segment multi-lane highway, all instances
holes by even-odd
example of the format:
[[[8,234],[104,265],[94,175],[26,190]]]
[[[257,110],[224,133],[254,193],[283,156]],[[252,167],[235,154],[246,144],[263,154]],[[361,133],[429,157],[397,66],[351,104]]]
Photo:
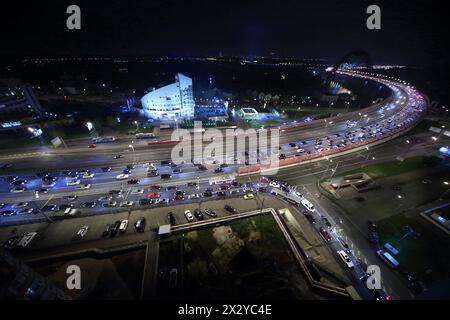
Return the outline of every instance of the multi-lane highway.
[[[0,224],[7,225],[68,218],[72,215],[101,215],[123,211],[145,206],[163,206],[236,196],[237,192],[254,191],[260,187],[258,178],[249,176],[237,179],[249,184],[231,184],[243,163],[234,163],[238,155],[227,155],[225,159],[230,165],[221,167],[220,162],[202,167],[189,162],[177,166],[161,162],[170,160],[172,144],[157,144],[149,145],[147,141],[137,140],[132,137],[120,137],[116,142],[98,144],[96,148],[88,149],[89,139],[67,141],[67,149],[50,149],[6,150],[0,158],[0,164],[11,164],[3,167],[0,180]],[[349,152],[367,143],[366,149],[375,141],[382,141],[411,127],[420,120],[426,105],[426,98],[409,85],[396,79],[347,70],[340,73],[380,83],[391,88],[391,95],[379,104],[349,115],[293,126],[280,127],[280,148],[276,151],[282,165],[285,160],[298,160],[296,164],[301,164],[305,157],[314,156],[316,160],[322,161],[330,155],[337,156],[343,151]],[[300,166],[280,170],[278,176],[282,180],[296,179],[301,180],[309,174]],[[341,168],[355,166],[355,156],[343,156]],[[335,224],[333,220],[317,201],[313,200],[320,218],[326,217]],[[225,180],[229,187],[223,188],[214,180]],[[336,244],[343,237],[334,233]],[[169,135],[165,134],[157,138],[170,140]],[[351,256],[355,263],[361,259]],[[269,184],[266,193],[272,190]],[[306,163],[305,168],[312,165]],[[298,191],[304,193],[307,189]],[[254,159],[260,158],[255,154]]]

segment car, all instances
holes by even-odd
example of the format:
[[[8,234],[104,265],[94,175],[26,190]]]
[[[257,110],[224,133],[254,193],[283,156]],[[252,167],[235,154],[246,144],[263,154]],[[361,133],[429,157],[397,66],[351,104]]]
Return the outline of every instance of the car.
[[[172,175],[170,174],[161,174],[161,179],[171,179],[172,177]]]
[[[147,172],[147,177],[155,177],[159,175],[159,171],[157,170],[149,170],[151,171]]]
[[[91,184],[80,184],[82,185],[77,185],[75,188],[75,189],[80,190],[87,190],[91,188]]]
[[[7,181],[11,183],[12,182],[18,179],[20,177],[16,176],[8,176],[7,179]]]
[[[136,230],[139,232],[144,232],[146,223],[146,221],[145,217],[141,217],[136,221],[135,226]]]
[[[214,170],[215,173],[219,173],[223,172],[223,168],[221,167],[219,167]]]
[[[17,246],[26,247],[30,244],[32,240],[36,237],[37,233],[38,232],[31,232],[23,236],[17,245]]]
[[[90,179],[94,177],[94,174],[91,172],[88,172],[84,173],[82,177],[85,179]]]
[[[111,167],[103,167],[100,169],[104,172],[110,172],[111,171]]]
[[[183,171],[179,168],[175,168],[171,171],[175,174],[178,174],[182,172]]]
[[[160,198],[160,193],[152,192],[153,193],[149,193],[147,197],[150,199],[155,199]]]
[[[142,194],[144,193],[144,189],[133,189],[131,192],[131,194]]]
[[[77,238],[80,239],[84,237],[87,233],[89,229],[89,226],[85,226],[81,227],[78,231],[76,235]]]
[[[185,210],[184,214],[187,221],[190,222],[194,221],[194,218],[190,210]]]
[[[50,173],[48,172],[40,172],[35,175],[40,178],[45,177],[50,175]]]
[[[327,242],[331,241],[331,237],[326,229],[322,227],[320,227],[319,232],[326,242]]]
[[[126,231],[128,224],[128,220],[122,220],[121,224],[120,222],[119,231],[120,233],[124,233]]]
[[[174,212],[169,212],[167,215],[167,217],[169,224],[173,226],[174,225],[176,224],[176,219],[174,214],[172,213]]]
[[[77,199],[79,197],[76,195],[67,195],[69,196],[65,196],[62,198],[70,201],[73,201]]]
[[[92,143],[93,144],[89,144],[88,148],[96,148],[96,144]]]
[[[224,191],[219,191],[215,194],[220,197],[226,196],[226,192]]]
[[[27,190],[26,189],[25,187],[15,187],[11,189],[10,192],[13,193],[21,193]]]
[[[83,202],[81,205],[81,207],[86,208],[93,208],[97,205],[96,202],[89,201],[87,202]]]
[[[173,199],[175,201],[185,200],[184,199],[184,195],[182,194],[176,194]]]
[[[115,159],[120,159],[124,156],[121,154],[117,154],[119,155],[115,155],[114,158]]]
[[[245,200],[250,200],[254,199],[254,195],[252,193],[248,193],[244,195],[243,198]]]
[[[118,232],[122,222],[119,220],[117,220],[112,227],[110,233],[110,237],[114,237],[117,233]]]
[[[15,186],[22,186],[26,185],[27,181],[25,180],[15,180],[11,182],[10,185]]]
[[[227,204],[227,205],[224,206],[224,209],[230,213],[235,214],[237,213],[237,210],[231,206]]]
[[[14,210],[5,210],[0,212],[0,216],[11,216],[16,214],[16,211]]]
[[[212,191],[208,191],[208,190],[204,192],[203,195],[205,197],[209,197],[213,196],[213,195]]]
[[[136,168],[137,167],[133,164],[128,164],[126,167],[127,169],[132,170]]]
[[[204,212],[207,215],[213,217],[217,217],[217,213],[212,209],[210,208],[206,208]]]
[[[110,224],[106,224],[104,229],[102,233],[102,236],[105,237],[109,235],[112,229],[112,225]]]
[[[47,181],[49,182],[44,182],[42,185],[43,188],[53,188],[56,184],[57,183],[53,182]]]
[[[123,168],[123,172],[122,170],[123,174],[127,174],[127,175],[131,174],[131,170],[127,168],[125,168],[124,170]]]
[[[133,184],[138,184],[140,183],[139,179],[131,179],[127,181],[127,184],[131,184],[135,185]]]
[[[120,174],[116,176],[116,180],[125,180],[129,178],[129,174],[125,174],[124,173]]]
[[[305,211],[303,213],[308,221],[313,224],[317,223],[316,222],[316,219],[309,213]]]
[[[346,252],[343,250],[336,251],[340,257],[344,262],[346,264],[348,268],[352,269],[354,268],[354,264],[350,259]]]
[[[31,208],[24,208],[18,212],[20,213],[18,214],[31,214],[35,213],[35,209]]]
[[[151,188],[149,189],[154,190],[161,190],[161,186],[157,185],[153,185],[149,187]]]
[[[199,221],[204,219],[204,216],[200,209],[195,209],[194,211],[194,215],[197,220],[199,220]]]
[[[59,210],[62,211],[66,211],[67,209],[71,209],[75,206],[72,204],[62,204],[59,206]]]
[[[49,192],[49,189],[45,188],[39,188],[35,190],[37,193],[41,193],[45,194]]]
[[[377,232],[377,225],[371,221],[368,221],[368,228],[370,232]]]
[[[111,201],[113,197],[112,194],[109,194],[98,198],[98,201]]]
[[[138,200],[139,205],[150,205],[154,202],[150,199],[141,198],[143,199],[139,199],[139,202]]]
[[[189,199],[200,199],[201,197],[201,195],[199,194],[191,194],[190,196],[189,194]]]
[[[14,204],[11,206],[14,208],[22,208],[28,206],[28,202],[19,202]]]
[[[271,187],[276,188],[280,188],[280,184],[279,183],[275,181],[271,181],[269,184]]]
[[[87,169],[78,169],[80,170],[76,170],[76,174],[80,176],[85,174],[86,173],[91,171]]]
[[[116,207],[117,203],[116,201],[107,201],[109,202],[105,202],[101,205],[104,207]]]
[[[331,229],[332,225],[326,217],[324,217],[322,218],[325,224],[329,229],[330,227]]]
[[[188,182],[187,185],[189,187],[197,187],[197,183],[195,182]]]
[[[66,184],[68,186],[74,186],[79,185],[81,181],[78,179],[71,179],[67,181]]]
[[[165,189],[168,191],[178,190],[178,187],[173,185],[171,186],[169,186]]]
[[[120,203],[120,207],[130,207],[134,205],[134,201],[124,201]]]
[[[307,210],[311,212],[315,212],[315,208],[313,204],[310,201],[305,198],[304,198],[300,201],[301,203]]]
[[[41,209],[42,212],[53,212],[58,211],[58,206],[55,204],[48,204],[44,206]]]
[[[11,237],[3,244],[3,248],[7,250],[11,250],[15,248],[19,243],[22,238],[23,237],[19,236],[16,235]]]

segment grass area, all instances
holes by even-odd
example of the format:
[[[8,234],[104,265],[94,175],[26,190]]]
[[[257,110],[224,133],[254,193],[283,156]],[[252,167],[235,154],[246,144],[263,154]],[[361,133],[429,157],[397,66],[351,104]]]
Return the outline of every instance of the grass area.
[[[435,127],[439,127],[443,124],[437,121],[426,119],[424,119],[417,125],[406,134],[409,136],[410,136],[421,133],[428,132],[430,127],[432,126]]]
[[[422,169],[427,168],[432,168],[442,163],[442,159],[435,157],[418,156],[414,157],[408,158],[401,162],[397,160],[383,163],[376,164],[368,166],[363,169],[356,169],[345,172],[339,175],[342,176],[364,172],[369,175],[374,179],[382,178],[402,174],[408,172]]]
[[[393,216],[379,221],[378,226],[380,238],[380,242],[383,246],[387,241],[398,250],[399,254],[395,257],[400,263],[400,269],[418,274],[425,281],[430,282],[447,277],[449,276],[450,256],[449,241],[436,232],[426,227],[419,221],[420,217],[414,218],[409,218],[402,214],[398,214]],[[404,237],[408,225],[414,232],[410,236]]]

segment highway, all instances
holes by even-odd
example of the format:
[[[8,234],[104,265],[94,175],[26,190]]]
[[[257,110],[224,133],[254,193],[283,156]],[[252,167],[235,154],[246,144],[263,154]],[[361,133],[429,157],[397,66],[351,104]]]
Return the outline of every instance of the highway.
[[[0,225],[6,226],[57,219],[71,218],[58,209],[70,207],[79,209],[78,215],[106,215],[110,213],[126,212],[138,207],[162,207],[193,202],[190,197],[217,199],[233,195],[231,189],[239,190],[240,194],[259,188],[260,174],[236,178],[244,184],[222,190],[220,186],[211,182],[215,179],[225,179],[229,185],[244,163],[235,163],[235,159],[244,155],[228,155],[216,164],[207,164],[203,170],[190,162],[176,166],[164,165],[160,161],[170,160],[173,144],[149,145],[147,140],[137,140],[132,137],[120,137],[116,142],[97,144],[97,148],[89,149],[89,139],[67,141],[68,148],[50,149],[44,148],[15,151],[5,150],[0,157],[0,164],[12,164],[0,170]],[[315,185],[316,180],[332,174],[332,169],[337,172],[390,158],[397,146],[390,143],[338,157],[340,150],[367,141],[380,138],[413,125],[419,121],[426,106],[426,98],[410,86],[398,80],[384,78],[355,71],[340,71],[348,75],[376,81],[389,87],[392,92],[391,96],[376,106],[352,115],[351,120],[347,117],[294,126],[279,127],[280,149],[274,151],[280,159],[300,159],[305,156],[315,155],[319,157],[318,162],[299,165],[279,170],[277,178],[295,187],[316,206],[319,220],[325,217],[336,227],[331,232],[335,240],[331,248],[336,251],[337,238],[351,239],[352,252],[365,252],[354,257],[356,263],[363,260],[365,264],[374,259],[371,248],[360,248],[362,241],[366,242],[360,229],[335,223],[345,219],[323,200]],[[395,278],[387,278],[387,292],[396,298],[408,298],[407,294]],[[44,177],[50,177],[56,182],[43,190],[44,179],[37,173],[45,173]],[[118,179],[128,164],[134,167],[125,179]],[[158,176],[148,177],[149,167],[158,171]],[[221,172],[216,172],[221,162],[230,162]],[[260,156],[250,149],[248,159],[256,159]],[[77,187],[89,183],[89,188],[80,191]],[[94,176],[85,177],[83,170],[89,170]],[[273,154],[274,150],[268,149],[261,157]],[[67,186],[69,182],[80,180],[77,186]],[[333,152],[336,158],[328,159],[327,153]],[[176,200],[176,191],[185,193]],[[161,178],[165,174],[170,174],[171,178],[166,180]],[[208,189],[214,198],[204,196]],[[166,190],[170,186],[178,186],[177,190]],[[131,184],[131,179],[138,180],[139,184]],[[150,199],[151,203],[143,203],[144,199]],[[75,194],[77,199],[67,199]],[[169,139],[166,132],[162,138]],[[114,202],[114,206],[103,205]],[[358,268],[357,277],[362,274]],[[25,209],[33,210],[26,214]],[[160,186],[160,189],[151,186]]]

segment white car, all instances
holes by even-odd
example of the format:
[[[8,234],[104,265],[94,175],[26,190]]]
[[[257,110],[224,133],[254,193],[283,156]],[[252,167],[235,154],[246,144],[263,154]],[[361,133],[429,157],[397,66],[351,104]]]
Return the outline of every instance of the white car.
[[[122,202],[121,202],[120,206],[123,207],[130,207],[134,205],[134,201],[124,201]]]
[[[124,233],[126,231],[128,224],[128,220],[123,220],[120,225],[119,227],[119,231],[120,233]]]
[[[80,185],[78,185],[74,188],[76,189],[79,190],[86,190],[91,188],[91,184],[84,184]]]
[[[14,188],[13,188],[9,191],[12,193],[21,193],[25,191],[27,189],[23,187],[16,187]]]
[[[343,250],[336,251],[340,257],[349,268],[352,269],[354,268],[354,264],[353,263],[350,259],[346,252]]]
[[[277,182],[273,181],[269,183],[270,186],[276,188],[280,188],[280,184]]]
[[[81,239],[82,238],[87,234],[89,227],[87,226],[83,226],[82,229],[81,227],[77,233],[77,237]]]
[[[94,177],[94,174],[90,172],[85,172],[87,173],[84,173],[82,177],[86,179],[89,179]]]
[[[194,221],[194,218],[190,210],[186,210],[184,213],[185,216],[188,222],[190,222]]]
[[[143,194],[144,192],[144,190],[142,189],[134,189],[136,190],[132,190],[131,193],[132,194]]]
[[[116,176],[116,179],[119,180],[124,180],[129,178],[129,175],[127,174],[120,174]]]
[[[191,194],[189,197],[189,199],[200,199],[201,197],[201,195],[199,194]]]
[[[23,236],[19,243],[18,242],[18,246],[25,247],[29,246],[28,245],[34,238],[37,234],[37,232],[32,232]]]
[[[300,148],[298,148],[296,152],[299,153],[303,153],[306,151],[304,149]]]
[[[309,201],[306,199],[304,197],[301,201],[301,203],[307,210],[311,212],[315,212],[315,208],[313,204]]]
[[[66,183],[67,186],[74,186],[79,185],[81,181],[78,179],[70,179],[72,180],[68,180]]]

